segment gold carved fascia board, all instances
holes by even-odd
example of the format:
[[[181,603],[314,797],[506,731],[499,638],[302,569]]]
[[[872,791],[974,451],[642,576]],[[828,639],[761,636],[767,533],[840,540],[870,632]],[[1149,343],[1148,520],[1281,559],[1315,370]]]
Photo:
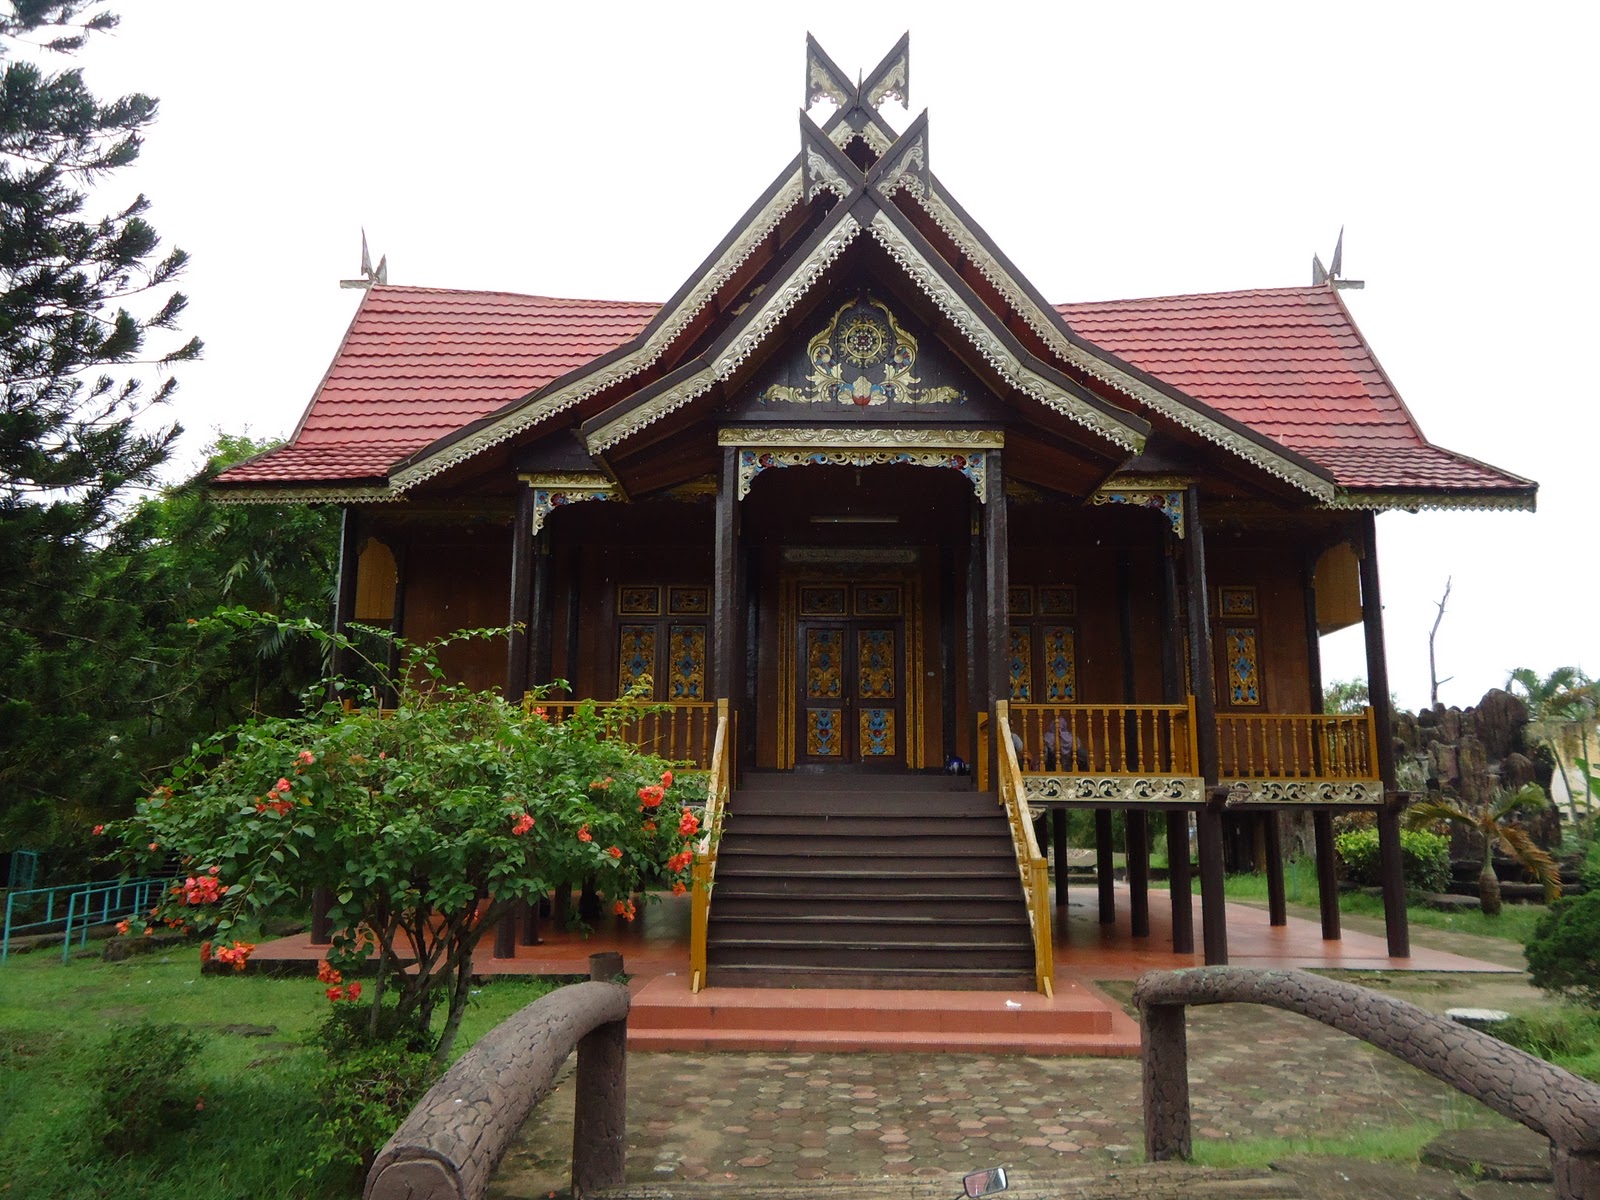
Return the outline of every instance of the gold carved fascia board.
[[[738,500],[747,497],[754,477],[767,469],[812,465],[870,466],[903,464],[959,470],[972,484],[980,502],[985,502],[988,458],[1004,446],[1004,433],[998,430],[861,427],[786,428],[782,429],[731,427],[719,430],[718,444],[738,451]]]
[[[1030,370],[993,332],[881,210],[873,218],[870,232],[980,353],[988,364],[1010,385],[1125,450],[1136,453],[1143,449],[1144,434],[1106,414]]]
[[[1536,495],[1497,495],[1481,493],[1467,493],[1453,494],[1393,491],[1355,493],[1343,491],[1322,507],[1335,510],[1394,511],[1451,510],[1474,511],[1515,511],[1536,512]]]
[[[1181,539],[1185,537],[1186,527],[1185,491],[1191,481],[1180,477],[1131,476],[1113,478],[1097,490],[1090,499],[1093,505],[1126,504],[1153,509],[1167,517],[1176,536]]]
[[[760,343],[770,336],[790,311],[860,232],[861,227],[854,218],[845,213],[827,237],[823,239],[781,285],[767,292],[760,307],[746,313],[742,330],[707,367],[595,430],[585,440],[590,454],[598,454],[623,441],[732,376]]]
[[[1383,782],[1377,779],[1362,780],[1239,780],[1230,782],[1226,808],[1261,806],[1339,806],[1377,808],[1385,804]]]
[[[917,197],[922,207],[1033,330],[1058,357],[1191,432],[1227,449],[1272,476],[1283,480],[1327,503],[1335,497],[1333,484],[1221,423],[1199,412],[1070,341],[1059,327],[1057,313],[1043,311],[999,261],[967,227],[933,186]]]
[[[208,497],[217,504],[245,505],[386,503],[398,501],[403,497],[387,486],[364,487],[294,488],[252,488],[247,491],[239,490],[208,489]]]
[[[1203,779],[1196,777],[1163,776],[1024,775],[1025,798],[1030,802],[1094,802],[1124,804],[1174,804],[1200,806],[1206,801],[1206,789]]]
[[[524,475],[520,477],[533,491],[532,532],[539,532],[549,514],[557,508],[576,503],[602,501],[617,501],[622,499],[613,483],[598,473],[562,472]]]
[[[721,288],[730,280],[788,213],[800,203],[804,188],[804,171],[797,168],[696,283],[687,296],[638,348],[595,371],[585,372],[567,384],[506,415],[502,419],[395,474],[391,482],[396,491],[404,491],[493,446],[518,435],[653,365]]]

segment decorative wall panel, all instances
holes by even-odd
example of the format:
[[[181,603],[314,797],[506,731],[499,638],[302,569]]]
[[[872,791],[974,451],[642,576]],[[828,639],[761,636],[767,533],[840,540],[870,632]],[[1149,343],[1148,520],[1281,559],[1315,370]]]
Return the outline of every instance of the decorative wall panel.
[[[881,616],[898,616],[901,611],[901,592],[899,586],[867,586],[859,585],[854,588],[854,613],[858,616],[876,617]]]
[[[896,665],[895,638],[891,629],[858,629],[857,634],[857,696],[861,699],[893,699],[896,694]]]
[[[1032,631],[1028,625],[1013,625],[1010,629],[1010,698],[1013,702],[1030,703],[1033,699],[1033,653]]]
[[[673,586],[668,588],[668,613],[672,616],[704,616],[709,614],[710,590],[704,587]]]
[[[618,689],[619,695],[641,682],[651,684],[645,695],[655,698],[653,673],[655,669],[657,631],[654,625],[639,625],[625,624],[620,627],[619,640],[619,668]]]
[[[842,695],[842,630],[835,628],[813,628],[806,630],[806,696],[812,699],[840,699]]]
[[[1253,627],[1228,627],[1224,629],[1223,641],[1227,658],[1226,686],[1230,704],[1236,706],[1259,706],[1261,702],[1257,629]]]
[[[1043,687],[1045,703],[1070,703],[1076,700],[1075,631],[1071,626],[1047,625],[1042,628],[1043,654]]]
[[[1034,589],[1030,586],[1009,586],[1008,591],[1008,606],[1011,616],[1031,616],[1034,612]]]
[[[1252,617],[1257,616],[1256,589],[1252,586],[1219,588],[1219,615],[1225,618],[1240,617]]]
[[[1044,616],[1076,617],[1076,590],[1074,586],[1065,586],[1042,586],[1038,589],[1040,614]]]
[[[846,589],[842,586],[802,586],[800,590],[799,613],[803,616],[842,616],[846,614]]]
[[[859,713],[859,752],[862,759],[891,756],[897,753],[895,737],[895,710],[883,708],[862,708]]]
[[[669,627],[667,693],[665,699],[672,702],[701,701],[705,699],[706,637],[704,626],[675,624]]]
[[[838,757],[843,753],[837,725],[839,710],[831,708],[807,708],[806,713],[806,755],[813,757]]]
[[[661,612],[661,588],[655,585],[620,585],[618,591],[618,613],[622,616],[659,616]]]

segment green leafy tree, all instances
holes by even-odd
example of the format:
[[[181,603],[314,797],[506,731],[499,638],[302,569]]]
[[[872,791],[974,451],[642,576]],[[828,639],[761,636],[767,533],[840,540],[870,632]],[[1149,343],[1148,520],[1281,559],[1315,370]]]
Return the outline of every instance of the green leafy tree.
[[[1367,681],[1361,679],[1334,680],[1324,688],[1324,712],[1331,715],[1361,713],[1370,703]]]
[[[95,709],[118,688],[118,667],[137,663],[138,655],[100,653],[135,624],[135,614],[95,571],[98,550],[116,541],[115,521],[129,491],[152,485],[180,430],[142,418],[175,387],[167,366],[199,355],[199,340],[180,341],[174,332],[186,300],[170,286],[186,262],[182,251],[162,249],[142,195],[103,217],[88,213],[91,189],[104,190],[108,174],[135,161],[157,103],[140,93],[102,102],[88,89],[79,70],[53,68],[117,19],[86,0],[15,0],[0,6],[0,381],[5,391],[0,410],[0,809],[9,821],[19,806],[47,822],[54,809],[79,803],[116,777],[117,745],[108,741]]]
[[[1559,896],[1561,881],[1558,867],[1549,854],[1533,842],[1526,829],[1514,819],[1518,813],[1538,813],[1544,809],[1548,799],[1537,784],[1530,784],[1515,793],[1502,790],[1487,804],[1472,806],[1450,798],[1432,797],[1415,802],[1407,809],[1405,821],[1410,829],[1420,829],[1441,821],[1463,826],[1477,832],[1483,840],[1483,857],[1479,880],[1480,908],[1486,915],[1497,916],[1502,908],[1501,888],[1492,863],[1496,847],[1501,848],[1524,868],[1535,881],[1543,885],[1547,904]]]
[[[114,831],[132,862],[146,866],[175,853],[191,873],[170,895],[155,919],[215,933],[201,956],[241,968],[254,947],[238,938],[248,920],[302,909],[314,887],[333,895],[334,950],[321,975],[331,1002],[368,1005],[367,1034],[374,1042],[399,1037],[445,1062],[470,993],[473,953],[483,931],[516,903],[534,901],[559,885],[592,882],[618,918],[636,917],[635,893],[654,884],[684,890],[699,818],[684,808],[670,765],[631,749],[622,726],[631,708],[583,706],[559,724],[498,696],[446,683],[436,655],[443,643],[400,644],[401,668],[390,678],[376,658],[365,665],[399,696],[397,707],[330,703],[297,717],[251,720],[208,741]],[[305,622],[289,627],[358,652],[354,644]],[[342,976],[375,958],[376,977],[369,988]],[[496,631],[474,631],[453,637],[497,637]]]

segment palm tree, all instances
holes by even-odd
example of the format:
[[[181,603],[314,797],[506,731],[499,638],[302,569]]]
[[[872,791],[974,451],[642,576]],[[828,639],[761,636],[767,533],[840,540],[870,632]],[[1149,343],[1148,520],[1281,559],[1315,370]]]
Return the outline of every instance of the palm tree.
[[[1493,852],[1498,844],[1544,887],[1546,904],[1559,897],[1561,888],[1559,869],[1550,855],[1534,843],[1525,828],[1512,820],[1518,812],[1541,812],[1548,800],[1538,784],[1529,784],[1515,793],[1499,790],[1489,804],[1470,806],[1457,800],[1435,797],[1413,803],[1407,810],[1405,821],[1408,828],[1418,829],[1442,820],[1477,830],[1484,840],[1483,862],[1479,877],[1480,909],[1488,916],[1498,915],[1502,907],[1501,889],[1493,865]]]
[[[1568,793],[1571,798],[1570,778],[1561,750],[1561,729],[1573,723],[1578,723],[1587,756],[1587,720],[1592,720],[1594,708],[1594,684],[1577,667],[1565,666],[1556,669],[1542,679],[1532,670],[1524,667],[1513,670],[1507,682],[1507,690],[1523,699],[1528,710],[1530,723],[1537,731],[1537,735],[1550,749],[1563,782],[1569,784]],[[1585,818],[1592,816],[1592,797],[1585,772]]]

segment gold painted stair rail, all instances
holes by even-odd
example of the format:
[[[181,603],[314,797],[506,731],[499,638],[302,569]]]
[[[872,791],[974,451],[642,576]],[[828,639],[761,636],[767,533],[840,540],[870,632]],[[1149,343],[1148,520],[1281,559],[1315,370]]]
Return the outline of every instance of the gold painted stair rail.
[[[698,994],[707,983],[707,940],[711,897],[722,825],[733,772],[733,721],[726,697],[715,701],[716,723],[709,764],[706,801],[701,840],[696,848],[692,868],[690,951],[691,991]]]
[[[1026,801],[1022,772],[1011,733],[1009,701],[996,701],[993,727],[998,753],[998,789],[1010,828],[1033,939],[1037,991],[1048,997],[1053,997],[1053,945],[1048,870],[1047,862],[1038,846]]]

